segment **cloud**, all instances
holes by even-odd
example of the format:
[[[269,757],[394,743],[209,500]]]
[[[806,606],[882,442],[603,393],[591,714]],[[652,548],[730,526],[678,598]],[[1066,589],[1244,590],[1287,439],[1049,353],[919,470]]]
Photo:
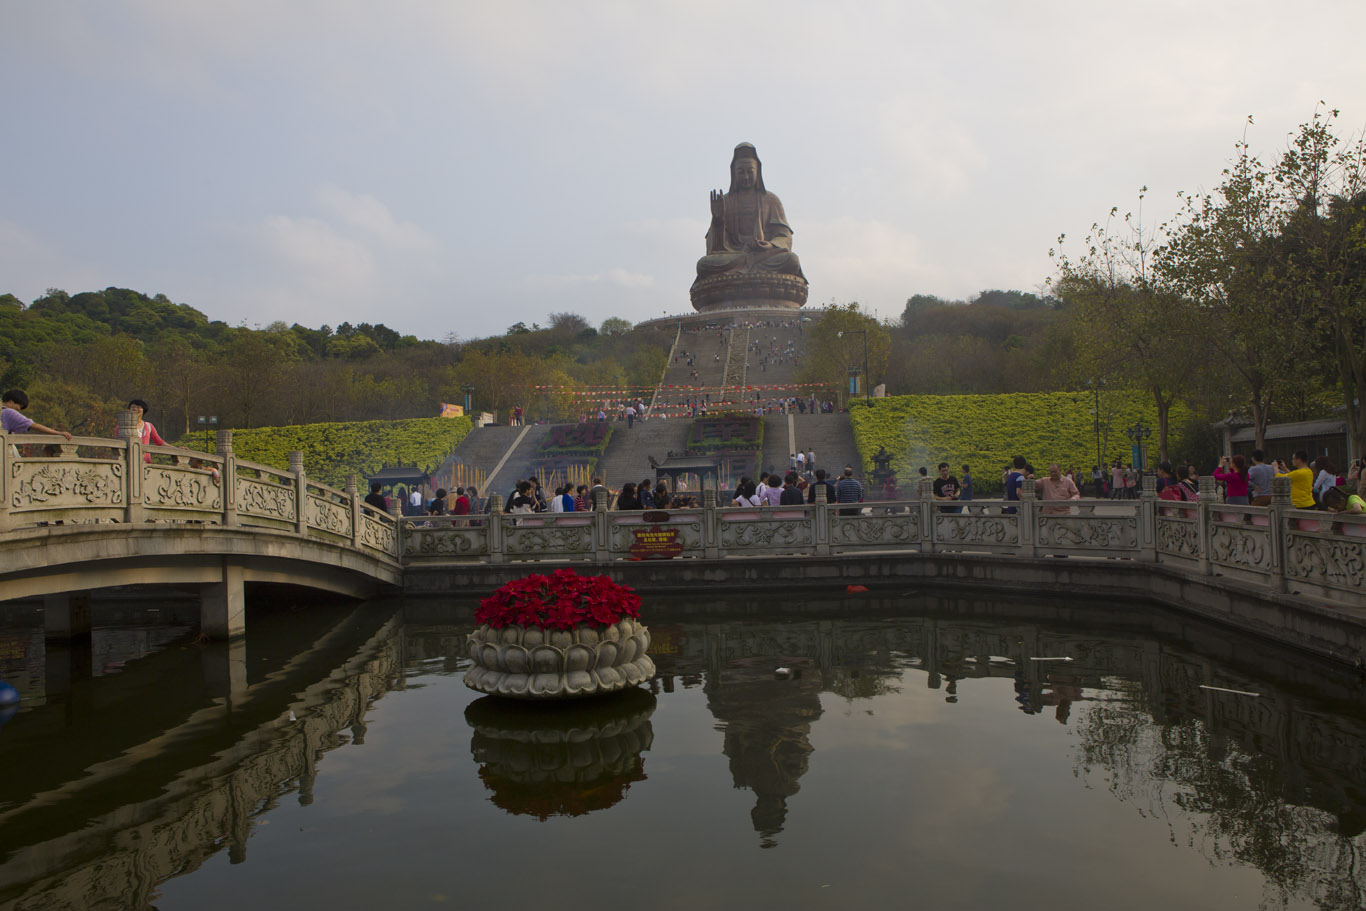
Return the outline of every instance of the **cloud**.
[[[393,249],[418,253],[430,253],[436,249],[437,243],[433,237],[414,224],[399,221],[381,201],[368,194],[353,194],[334,186],[326,185],[317,190],[317,198],[322,205],[345,224],[358,229]]]
[[[652,275],[633,272],[617,267],[597,273],[587,274],[537,275],[527,276],[523,283],[526,287],[534,289],[548,289],[570,287],[585,285],[603,285],[624,288],[646,288],[654,286],[655,280]]]

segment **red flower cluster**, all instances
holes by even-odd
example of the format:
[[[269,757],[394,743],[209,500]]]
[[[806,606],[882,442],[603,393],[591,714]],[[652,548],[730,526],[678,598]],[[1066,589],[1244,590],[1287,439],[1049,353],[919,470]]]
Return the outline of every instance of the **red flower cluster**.
[[[475,622],[497,629],[513,624],[567,630],[583,625],[603,626],[617,623],[624,617],[639,617],[640,597],[631,589],[616,583],[606,576],[584,577],[570,569],[557,569],[550,576],[535,574],[506,584],[481,601],[475,613]]]

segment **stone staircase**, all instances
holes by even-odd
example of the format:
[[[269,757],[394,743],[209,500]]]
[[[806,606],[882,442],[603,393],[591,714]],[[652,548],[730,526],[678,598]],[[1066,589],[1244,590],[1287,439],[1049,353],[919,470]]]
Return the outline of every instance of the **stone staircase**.
[[[685,448],[687,434],[691,426],[691,418],[655,417],[642,423],[638,422],[629,430],[624,423],[616,424],[605,454],[599,461],[595,474],[603,478],[605,485],[616,490],[625,482],[638,482],[646,477],[653,478],[655,474],[648,457],[653,456],[662,463],[670,451],[680,452]]]

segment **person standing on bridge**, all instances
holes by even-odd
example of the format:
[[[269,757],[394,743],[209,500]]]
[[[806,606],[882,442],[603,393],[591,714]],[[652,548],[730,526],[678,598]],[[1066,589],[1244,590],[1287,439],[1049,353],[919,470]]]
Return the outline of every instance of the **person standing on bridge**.
[[[127,410],[133,413],[136,418],[135,432],[139,441],[143,446],[152,445],[164,446],[169,445],[161,437],[152,423],[145,420],[145,416],[150,412],[145,400],[133,399],[127,403]],[[151,453],[143,452],[143,462],[152,463]]]
[[[15,434],[31,432],[63,436],[67,441],[73,437],[71,433],[57,430],[36,422],[20,413],[29,405],[29,400],[24,390],[12,389],[3,393],[3,410],[0,410],[0,428],[3,432]]]

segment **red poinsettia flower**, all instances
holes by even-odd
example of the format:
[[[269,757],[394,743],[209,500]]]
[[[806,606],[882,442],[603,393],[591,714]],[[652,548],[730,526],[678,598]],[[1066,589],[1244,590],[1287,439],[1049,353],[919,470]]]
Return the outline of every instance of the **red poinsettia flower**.
[[[535,574],[507,583],[482,601],[475,614],[475,621],[498,629],[512,624],[568,630],[581,625],[601,626],[619,622],[622,617],[639,617],[640,598],[635,592],[605,576],[585,577],[570,569],[556,569],[550,576]]]

